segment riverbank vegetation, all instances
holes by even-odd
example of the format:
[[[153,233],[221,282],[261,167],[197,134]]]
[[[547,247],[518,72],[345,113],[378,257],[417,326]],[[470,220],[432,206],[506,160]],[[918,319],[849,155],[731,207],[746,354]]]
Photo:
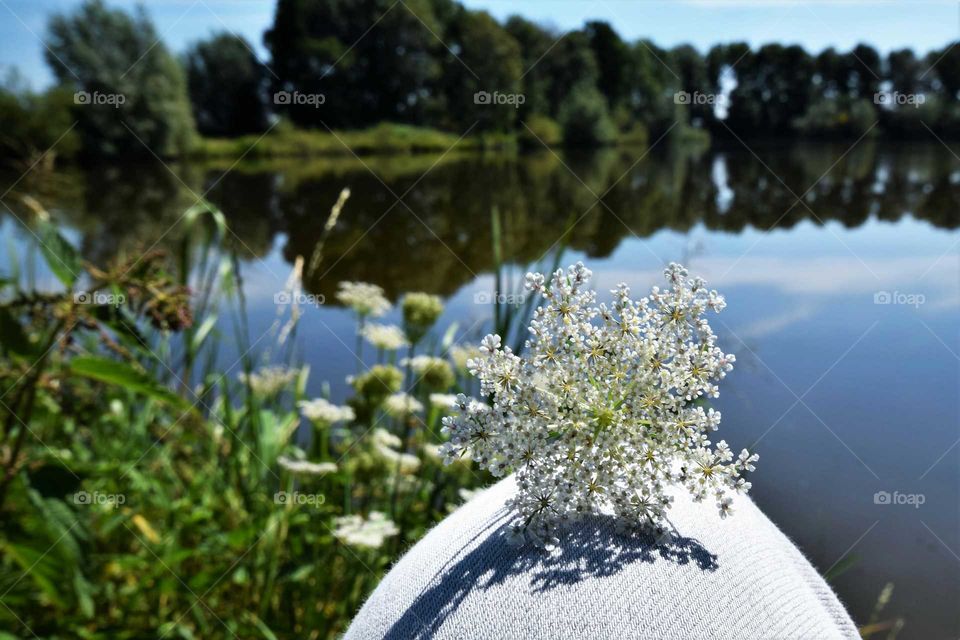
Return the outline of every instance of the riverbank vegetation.
[[[457,343],[458,326],[438,326],[442,304],[437,296],[413,293],[401,297],[403,326],[384,325],[377,319],[392,305],[375,284],[341,283],[337,301],[355,310],[357,321],[356,370],[345,405],[305,394],[310,373],[294,349],[299,318],[316,302],[301,290],[300,279],[322,262],[322,240],[311,255],[296,259],[287,287],[274,293],[278,317],[269,334],[257,339],[247,333],[236,257],[222,242],[228,231],[221,212],[202,202],[185,216],[191,232],[176,253],[151,250],[123,256],[100,268],[83,261],[36,200],[26,198],[31,228],[40,240],[28,253],[41,256],[60,288],[37,287],[29,271],[10,264],[0,282],[0,536],[0,638],[329,638],[339,633],[398,553],[464,500],[488,478],[466,461],[444,467],[438,452],[440,424],[456,392],[477,393],[466,375],[465,361],[474,351]],[[220,332],[233,325],[230,340]]]

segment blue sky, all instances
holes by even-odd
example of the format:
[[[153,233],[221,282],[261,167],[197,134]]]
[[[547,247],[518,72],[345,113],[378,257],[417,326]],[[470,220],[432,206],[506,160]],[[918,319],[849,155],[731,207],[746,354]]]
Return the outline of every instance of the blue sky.
[[[716,43],[743,40],[755,45],[769,42],[798,43],[813,51],[831,46],[846,50],[863,41],[885,51],[906,46],[924,52],[960,38],[960,2],[953,0],[872,2],[857,0],[798,2],[791,0],[546,0],[462,0],[470,8],[487,10],[500,20],[514,12],[562,31],[579,27],[586,19],[607,19],[624,38],[648,37],[663,47],[687,42],[703,50]],[[147,3],[147,7],[166,43],[177,51],[215,31],[227,29],[246,36],[264,56],[261,34],[271,23],[275,2],[271,0],[166,0]],[[16,65],[36,89],[49,84],[51,77],[44,62],[42,38],[48,15],[80,5],[80,0],[0,0],[0,73]],[[109,5],[131,9],[137,5],[132,0],[108,0]]]

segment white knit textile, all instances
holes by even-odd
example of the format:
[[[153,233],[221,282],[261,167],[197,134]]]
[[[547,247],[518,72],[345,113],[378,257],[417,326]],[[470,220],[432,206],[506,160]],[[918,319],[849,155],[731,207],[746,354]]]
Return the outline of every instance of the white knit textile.
[[[562,535],[559,547],[551,553],[528,547],[511,548],[504,539],[509,518],[504,503],[516,489],[511,476],[483,492],[441,522],[399,560],[363,606],[345,635],[345,640],[438,638],[456,640],[551,639],[575,638],[594,639],[806,639],[859,638],[856,628],[839,600],[805,557],[745,495],[734,498],[734,516],[721,520],[713,503],[694,503],[686,493],[677,492],[669,516],[679,535],[656,547],[648,540],[616,534],[612,516],[592,516]]]

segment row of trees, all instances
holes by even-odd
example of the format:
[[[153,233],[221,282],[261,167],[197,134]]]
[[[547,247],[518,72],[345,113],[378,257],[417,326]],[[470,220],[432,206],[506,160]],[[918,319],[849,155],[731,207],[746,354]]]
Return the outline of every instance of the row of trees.
[[[274,25],[264,38],[272,54],[272,89],[327,94],[326,109],[318,110],[307,104],[287,106],[284,112],[299,125],[316,126],[320,120],[354,128],[385,120],[425,124],[460,132],[477,122],[477,129],[511,130],[542,117],[559,122],[566,137],[579,141],[598,141],[641,127],[657,137],[679,121],[726,135],[729,127],[741,135],[789,135],[793,133],[833,136],[860,135],[878,121],[890,132],[918,131],[921,118],[930,126],[957,133],[960,122],[957,100],[960,89],[960,49],[949,46],[920,57],[907,48],[884,56],[865,44],[845,53],[830,49],[812,55],[801,47],[772,44],[753,49],[744,43],[716,45],[703,55],[688,44],[664,50],[648,40],[624,41],[608,23],[594,21],[575,31],[559,34],[515,15],[501,25],[485,13],[468,10],[452,0],[419,0],[395,5],[389,0],[329,0],[279,0]],[[519,108],[475,103],[477,91],[523,95]]]
[[[884,56],[865,44],[843,53],[830,48],[814,55],[799,46],[767,45],[754,49],[743,43],[717,45],[704,54],[687,45],[664,49],[647,40],[625,41],[605,22],[588,22],[582,29],[560,34],[515,15],[501,24],[485,12],[469,10],[452,0],[278,0],[273,26],[263,35],[271,59],[259,62],[250,43],[233,34],[218,34],[191,47],[180,60],[168,51],[142,8],[132,15],[91,0],[71,14],[52,17],[47,34],[47,59],[61,87],[50,92],[53,104],[64,104],[63,92],[83,92],[88,102],[73,105],[84,151],[108,155],[152,151],[171,155],[189,148],[195,129],[207,136],[232,136],[263,131],[277,115],[305,128],[360,128],[386,121],[433,127],[453,132],[517,132],[521,140],[593,144],[702,129],[716,135],[849,137],[877,128],[891,135],[912,135],[928,127],[948,136],[960,136],[960,47],[947,47],[920,57],[906,48]],[[7,136],[32,135],[42,144],[51,140],[32,131],[61,117],[29,123],[39,97],[9,90],[0,93],[0,113],[13,122],[28,122]],[[110,103],[110,96],[123,96],[122,104]]]

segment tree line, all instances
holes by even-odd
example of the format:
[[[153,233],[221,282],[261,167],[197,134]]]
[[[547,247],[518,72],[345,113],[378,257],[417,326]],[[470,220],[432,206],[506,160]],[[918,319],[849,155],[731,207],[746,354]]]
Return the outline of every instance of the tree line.
[[[557,32],[515,15],[500,23],[486,12],[471,10],[452,0],[278,0],[272,25],[263,36],[270,59],[259,61],[250,42],[233,33],[220,33],[191,46],[181,57],[170,53],[143,8],[131,13],[89,0],[72,12],[51,17],[46,34],[47,59],[58,85],[38,96],[9,81],[0,94],[0,113],[10,125],[1,144],[7,155],[52,145],[70,122],[78,121],[75,138],[59,144],[63,150],[78,149],[90,155],[175,154],[189,150],[197,135],[225,137],[264,132],[279,118],[304,129],[360,129],[387,122],[429,127],[458,134],[513,133],[521,144],[593,145],[688,135],[698,130],[714,136],[855,138],[874,131],[890,137],[911,137],[931,130],[945,137],[960,137],[960,47],[947,46],[921,56],[906,48],[884,55],[864,43],[846,52],[830,48],[814,54],[797,45],[769,44],[754,48],[745,43],[720,44],[703,53],[688,44],[665,49],[646,39],[626,41],[606,22],[592,20],[576,31]]]

